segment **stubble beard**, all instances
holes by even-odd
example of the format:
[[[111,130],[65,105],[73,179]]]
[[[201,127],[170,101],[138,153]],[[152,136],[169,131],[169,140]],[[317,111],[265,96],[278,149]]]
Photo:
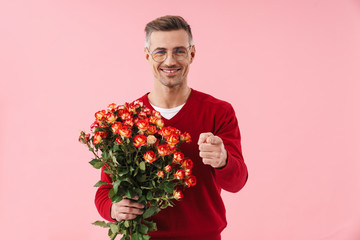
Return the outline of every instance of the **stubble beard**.
[[[182,84],[183,82],[183,76],[181,76],[167,77],[160,76],[159,79],[160,83],[165,86],[169,88],[173,88],[178,86]]]

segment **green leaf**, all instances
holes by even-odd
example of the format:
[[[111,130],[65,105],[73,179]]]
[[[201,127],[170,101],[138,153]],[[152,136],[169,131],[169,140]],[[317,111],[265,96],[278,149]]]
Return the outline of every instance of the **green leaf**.
[[[131,191],[129,190],[127,190],[125,196],[130,199],[134,197]]]
[[[132,234],[131,239],[132,240],[142,240],[142,239],[138,232],[136,232]]]
[[[152,200],[153,198],[152,192],[150,191],[149,190],[146,196],[147,201],[148,200]]]
[[[100,187],[102,185],[106,185],[110,183],[103,181],[101,180],[97,182],[94,186],[95,187]]]
[[[157,207],[155,206],[151,206],[147,209],[146,210],[143,215],[144,220],[145,219],[153,215],[157,212]]]
[[[144,196],[140,196],[139,200],[137,201],[140,202],[144,203],[146,201],[146,197]]]
[[[136,177],[139,182],[145,182],[147,177],[147,176],[143,174],[144,175],[137,175],[137,177]]]
[[[113,151],[117,151],[122,149],[121,148],[120,145],[115,144],[113,147]]]
[[[140,161],[140,170],[145,171],[146,167],[145,164],[146,163],[142,161],[141,163]]]
[[[126,169],[120,170],[118,174],[120,176],[122,176],[128,173],[129,171],[127,168]]]
[[[108,174],[112,174],[114,172],[109,168],[104,168],[103,171]]]
[[[115,195],[114,190],[115,189],[111,188],[108,194],[108,195],[110,199]]]
[[[112,198],[112,202],[115,203],[120,201],[124,198],[121,196],[117,196],[119,195],[116,196]]]
[[[115,224],[111,224],[110,227],[111,231],[114,233],[118,233],[120,229],[118,225],[114,223]]]
[[[94,224],[92,225],[99,226],[105,228],[106,228],[110,227],[105,223],[107,222],[101,221],[97,221],[91,224]]]
[[[98,159],[93,159],[93,160],[89,162],[94,168],[99,169],[105,164],[100,160]]]
[[[118,188],[121,182],[122,181],[118,180],[114,182],[113,185],[114,193],[116,194],[118,192]]]
[[[136,168],[134,172],[134,175],[132,176],[136,176],[138,174],[139,170],[139,168]]]
[[[125,222],[124,220],[124,225],[127,229],[130,225],[128,220],[127,220]]]
[[[112,229],[109,229],[108,234],[109,237],[112,237],[114,235],[112,231],[110,230]]]
[[[149,233],[150,232],[157,230],[157,227],[155,222],[147,221],[148,220],[143,220],[143,223],[147,225],[149,229]]]
[[[148,227],[146,225],[142,224],[140,224],[139,228],[139,232],[143,234],[149,233],[148,232]]]
[[[174,189],[174,184],[172,183],[167,183],[166,185],[165,183],[165,187],[164,190],[169,193],[173,193]]]
[[[142,190],[139,188],[137,188],[134,190],[136,194],[140,197],[142,196]]]
[[[143,236],[143,240],[149,240],[150,238],[150,236],[148,235],[143,235],[142,238]]]

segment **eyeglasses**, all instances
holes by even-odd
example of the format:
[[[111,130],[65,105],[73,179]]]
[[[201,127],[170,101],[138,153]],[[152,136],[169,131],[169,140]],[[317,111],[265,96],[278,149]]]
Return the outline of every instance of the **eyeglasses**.
[[[187,48],[183,47],[178,47],[173,49],[172,55],[176,60],[181,61],[185,60],[187,58],[188,54],[188,49],[189,49],[193,46],[191,45]],[[154,61],[158,62],[162,62],[166,60],[168,55],[168,54],[165,48],[157,48],[159,49],[155,49],[151,54],[152,57]],[[147,47],[147,51],[150,53],[149,49]]]

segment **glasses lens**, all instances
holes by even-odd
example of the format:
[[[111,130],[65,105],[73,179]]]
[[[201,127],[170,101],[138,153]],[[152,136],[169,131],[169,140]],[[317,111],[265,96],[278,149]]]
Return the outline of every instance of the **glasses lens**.
[[[161,62],[165,60],[167,55],[166,51],[164,50],[155,50],[152,54],[152,59],[153,57],[154,61]]]
[[[173,55],[176,59],[182,61],[180,60],[184,60],[187,56],[187,49],[183,47],[178,48],[174,49],[173,54]]]

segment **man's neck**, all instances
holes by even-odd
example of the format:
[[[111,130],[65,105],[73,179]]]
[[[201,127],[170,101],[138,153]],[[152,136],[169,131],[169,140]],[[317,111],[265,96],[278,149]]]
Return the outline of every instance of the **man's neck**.
[[[162,108],[173,108],[181,105],[185,103],[187,100],[191,92],[191,90],[187,85],[181,86],[177,86],[170,88],[163,85],[159,87],[155,87],[148,95],[149,102],[153,105]]]

